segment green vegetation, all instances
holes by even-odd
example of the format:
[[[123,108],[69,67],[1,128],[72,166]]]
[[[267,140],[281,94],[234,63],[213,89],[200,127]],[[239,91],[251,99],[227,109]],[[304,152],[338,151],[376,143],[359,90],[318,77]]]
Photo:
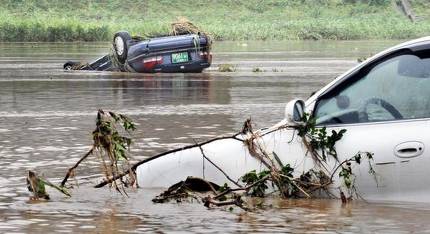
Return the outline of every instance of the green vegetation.
[[[430,22],[428,4],[428,0],[415,0],[411,1],[414,10],[418,16],[418,21],[413,23],[398,10],[390,0],[230,0],[223,1],[219,0],[186,1],[182,0],[147,0],[143,1],[129,0],[90,0],[84,1],[62,0],[3,0],[0,9],[0,41],[109,41],[114,32],[123,29],[127,30],[136,35],[152,36],[167,33],[170,28],[170,23],[178,17],[185,17],[212,34],[216,40],[242,40],[329,39],[343,40],[360,39],[400,39],[413,38],[425,35],[430,31]]]

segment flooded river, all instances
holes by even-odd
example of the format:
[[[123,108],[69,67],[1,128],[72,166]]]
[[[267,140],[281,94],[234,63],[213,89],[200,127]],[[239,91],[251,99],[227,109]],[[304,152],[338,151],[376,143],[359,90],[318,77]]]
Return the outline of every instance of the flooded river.
[[[392,41],[362,42],[219,42],[214,45],[214,66],[202,74],[136,74],[97,72],[62,72],[62,64],[67,60],[90,60],[108,51],[108,43],[84,44],[0,44],[0,233],[106,233],[154,231],[159,232],[282,232],[317,233],[379,232],[392,233],[430,232],[430,204],[369,204],[360,200],[343,207],[339,200],[290,200],[266,199],[264,208],[255,212],[244,212],[240,210],[206,209],[201,203],[163,204],[154,204],[150,201],[162,189],[130,190],[128,199],[107,188],[94,189],[100,170],[97,160],[88,160],[76,173],[80,182],[86,182],[72,190],[73,198],[67,198],[49,189],[52,200],[48,202],[30,202],[25,180],[27,169],[35,170],[57,184],[67,171],[89,148],[97,110],[104,109],[126,114],[138,123],[138,129],[133,136],[135,140],[131,150],[135,161],[142,159],[163,151],[218,135],[237,132],[246,118],[252,117],[258,128],[268,126],[282,119],[285,103],[295,97],[306,98],[342,72],[355,65],[358,57],[366,57],[386,47],[398,43]],[[218,64],[234,64],[238,71],[231,73],[222,73],[217,71]],[[265,72],[251,72],[256,67]]]

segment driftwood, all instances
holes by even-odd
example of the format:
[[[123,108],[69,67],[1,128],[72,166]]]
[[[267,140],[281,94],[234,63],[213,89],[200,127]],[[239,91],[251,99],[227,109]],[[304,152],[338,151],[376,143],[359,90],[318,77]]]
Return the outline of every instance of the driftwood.
[[[227,201],[218,201],[214,200],[210,197],[203,198],[202,201],[204,202],[204,206],[210,208],[212,204],[213,205],[217,206],[217,207],[234,205],[239,207],[246,211],[250,211],[250,209],[244,205],[245,202],[243,201],[241,196],[236,196],[232,199]]]
[[[246,188],[228,189],[220,193],[221,186],[201,178],[193,177],[188,177],[185,181],[181,181],[173,185],[159,195],[155,197],[152,201],[156,203],[164,203],[173,200],[177,202],[182,202],[183,199],[187,199],[189,198],[200,201],[201,200],[205,206],[209,208],[213,205],[218,207],[223,206],[235,205],[245,210],[249,210],[242,198],[243,197],[239,194],[233,192],[238,191],[245,191],[249,190],[253,186],[247,186]],[[267,177],[255,184],[264,182],[268,177]],[[225,197],[228,195],[232,196],[229,198]],[[215,196],[206,195],[209,193]]]
[[[217,192],[220,188],[220,186],[216,184],[201,178],[195,177],[188,177],[185,181],[181,181],[171,186],[165,191],[159,195],[155,197],[152,201],[156,203],[162,203],[167,202],[173,199],[178,202],[182,201],[182,199],[190,197],[194,199],[198,199],[196,193],[206,193],[211,192],[209,193],[217,194]]]

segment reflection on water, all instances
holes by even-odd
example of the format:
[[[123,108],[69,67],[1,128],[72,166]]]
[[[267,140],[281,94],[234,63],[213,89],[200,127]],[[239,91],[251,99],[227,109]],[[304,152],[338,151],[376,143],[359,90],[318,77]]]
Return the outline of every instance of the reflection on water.
[[[9,232],[37,233],[41,232],[106,233],[156,231],[235,232],[307,232],[312,233],[335,232],[387,232],[430,231],[427,221],[430,216],[430,206],[415,204],[368,204],[364,202],[356,202],[343,208],[338,200],[289,200],[265,199],[263,209],[250,213],[245,213],[238,209],[228,211],[215,209],[208,210],[198,202],[187,204],[152,204],[151,199],[160,189],[130,191],[130,198],[123,197],[107,189],[93,189],[94,177],[84,178],[99,173],[99,164],[87,161],[77,172],[81,182],[87,182],[73,189],[73,198],[65,198],[51,190],[52,201],[48,202],[29,202],[24,176],[27,169],[34,169],[57,183],[68,168],[87,150],[91,142],[90,133],[94,126],[95,115],[98,109],[114,110],[131,116],[138,124],[133,150],[134,160],[139,160],[170,148],[219,135],[237,131],[245,118],[252,117],[260,128],[275,123],[283,117],[283,109],[286,102],[295,97],[306,98],[340,73],[355,65],[356,58],[369,55],[397,42],[373,42],[225,42],[215,44],[214,67],[201,74],[139,74],[92,72],[65,72],[61,70],[63,62],[70,59],[89,60],[101,55],[108,49],[107,43],[85,44],[0,44],[0,233]],[[238,73],[217,73],[216,65],[228,63],[238,66]],[[256,66],[266,71],[262,73],[251,73]]]
[[[208,209],[198,202],[188,203],[152,204],[150,199],[161,191],[151,190],[132,192],[129,198],[125,198],[106,191],[80,188],[74,191],[74,197],[67,199],[55,196],[50,203],[36,203],[30,204],[24,201],[17,201],[0,215],[3,220],[0,229],[11,231],[18,228],[22,231],[31,233],[48,231],[82,233],[82,232],[103,233],[156,231],[167,232],[171,231],[190,232],[268,232],[329,233],[335,232],[346,233],[369,233],[373,232],[400,233],[415,231],[422,233],[430,231],[427,221],[430,216],[430,209],[408,204],[374,204],[370,205],[364,202],[356,202],[343,206],[336,200],[293,200],[265,199],[262,208],[254,212],[244,212],[237,208],[232,211],[220,209]]]

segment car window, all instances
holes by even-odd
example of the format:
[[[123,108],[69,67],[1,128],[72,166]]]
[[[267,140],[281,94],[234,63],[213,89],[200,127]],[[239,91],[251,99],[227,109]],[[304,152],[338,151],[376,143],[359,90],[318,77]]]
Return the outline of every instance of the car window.
[[[404,54],[390,58],[383,62],[375,66],[368,72],[360,74],[355,78],[353,83],[345,85],[340,84],[341,89],[324,96],[317,101],[314,113],[318,124],[360,123],[365,122],[373,122],[405,119],[426,118],[430,117],[430,61],[429,56],[419,56],[412,54]]]

